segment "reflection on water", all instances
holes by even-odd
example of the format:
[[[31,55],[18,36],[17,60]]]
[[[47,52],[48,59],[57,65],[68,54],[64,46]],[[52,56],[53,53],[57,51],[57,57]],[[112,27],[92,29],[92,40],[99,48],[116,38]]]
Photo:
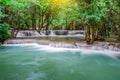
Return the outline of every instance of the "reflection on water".
[[[61,48],[61,49],[45,47],[39,47],[21,46],[12,46],[6,47],[8,46],[3,46],[1,47],[0,48],[0,80],[120,80],[120,58],[111,58],[111,57],[100,54],[98,54],[95,52],[96,54],[88,55],[82,53],[84,52],[75,50],[74,51],[70,50],[65,50]]]

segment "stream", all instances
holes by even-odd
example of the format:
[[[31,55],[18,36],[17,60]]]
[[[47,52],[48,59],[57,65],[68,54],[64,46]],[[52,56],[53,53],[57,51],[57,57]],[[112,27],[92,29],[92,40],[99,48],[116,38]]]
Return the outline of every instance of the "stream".
[[[10,46],[0,46],[0,80],[120,80],[120,57],[118,56],[114,58],[107,55],[101,54],[105,52],[94,51],[90,51],[86,49],[82,50],[73,49],[57,48],[45,46],[31,45],[24,45],[26,44],[19,46],[14,45]],[[109,52],[106,53],[109,54]]]

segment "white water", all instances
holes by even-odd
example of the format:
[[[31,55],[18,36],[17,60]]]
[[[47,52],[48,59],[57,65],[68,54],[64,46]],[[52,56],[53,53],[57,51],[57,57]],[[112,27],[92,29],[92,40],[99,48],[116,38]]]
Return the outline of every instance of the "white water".
[[[74,30],[76,31],[68,31],[68,34],[64,35],[56,35],[55,33],[56,29],[55,31],[53,30],[54,31],[50,30],[50,34],[46,35],[46,33],[45,35],[46,31],[41,31],[39,34],[38,32],[34,30],[29,30],[31,31],[27,30],[23,30],[25,31],[20,31],[18,32],[16,37],[44,37],[48,36],[57,37],[80,37],[84,38],[85,37],[84,32],[85,31]],[[56,30],[61,32],[63,31],[61,30]],[[16,32],[15,31],[15,33],[16,33]],[[82,35],[82,33],[83,33],[83,34]]]
[[[80,48],[60,48],[52,47],[48,45],[49,46],[45,45],[39,45],[35,43],[30,44],[32,43],[28,44],[4,44],[1,46],[22,46],[20,47],[29,46],[34,47],[38,49],[39,51],[39,49],[47,52],[64,52],[68,51],[75,52],[79,52],[83,54],[84,55],[94,55],[92,54],[99,55],[105,55],[109,56],[113,58],[117,58],[115,57],[120,56],[120,52],[118,51],[102,50],[97,50],[90,48],[92,49]]]

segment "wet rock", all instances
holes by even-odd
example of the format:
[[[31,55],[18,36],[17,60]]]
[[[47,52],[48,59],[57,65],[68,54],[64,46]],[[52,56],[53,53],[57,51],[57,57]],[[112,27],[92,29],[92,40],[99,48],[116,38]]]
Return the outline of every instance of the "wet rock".
[[[66,30],[57,30],[53,32],[57,35],[68,35],[68,31]]]
[[[114,51],[120,51],[120,49],[116,47],[115,46]]]
[[[45,35],[50,35],[51,31],[47,30],[43,31],[40,31]]]
[[[49,45],[50,43],[50,41],[44,40],[36,40],[36,43],[40,45]]]
[[[110,45],[109,48],[109,50],[114,50],[114,46],[112,45]]]
[[[48,46],[59,48],[76,48],[73,44],[65,43],[50,43],[50,45]]]
[[[83,31],[69,31],[69,33],[67,34],[71,35],[75,35],[80,34],[84,35],[86,33]]]
[[[102,47],[107,50],[109,49],[109,46],[107,44]]]

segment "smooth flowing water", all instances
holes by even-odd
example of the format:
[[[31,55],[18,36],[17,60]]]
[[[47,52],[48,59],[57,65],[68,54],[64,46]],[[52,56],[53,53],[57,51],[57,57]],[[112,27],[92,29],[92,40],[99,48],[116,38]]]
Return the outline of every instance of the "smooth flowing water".
[[[111,58],[111,57],[100,54],[95,54],[87,55],[82,52],[78,51],[67,50],[59,49],[54,49],[56,48],[50,49],[40,47],[24,46],[1,46],[0,49],[0,80],[120,80],[120,59],[119,57],[115,58]]]

